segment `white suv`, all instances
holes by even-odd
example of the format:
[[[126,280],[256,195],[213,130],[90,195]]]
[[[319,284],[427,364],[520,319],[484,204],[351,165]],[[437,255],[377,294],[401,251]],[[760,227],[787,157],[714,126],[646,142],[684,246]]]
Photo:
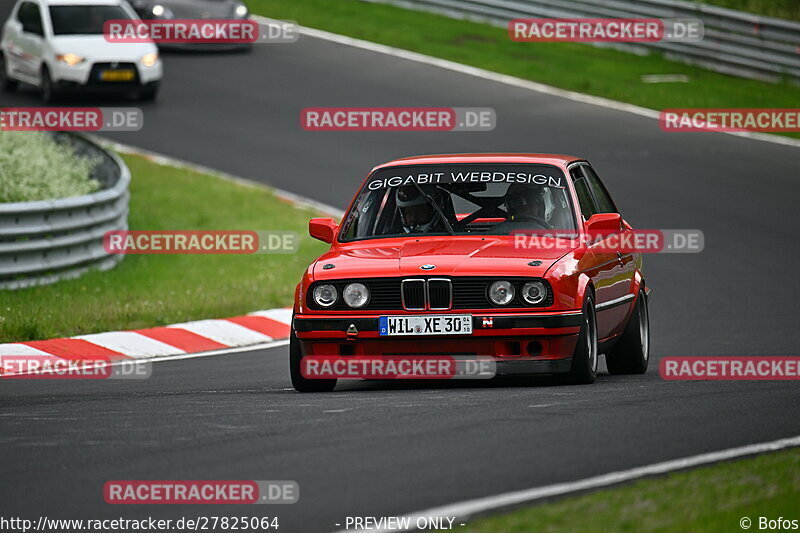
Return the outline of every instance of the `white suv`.
[[[101,91],[114,91],[135,94],[145,100],[155,100],[162,75],[162,66],[155,43],[108,43],[103,34],[103,25],[107,20],[138,19],[137,15],[125,0],[18,0],[3,30],[0,46],[0,84],[3,90],[14,90],[20,81],[39,87],[44,101],[51,102],[61,93],[72,90]]]

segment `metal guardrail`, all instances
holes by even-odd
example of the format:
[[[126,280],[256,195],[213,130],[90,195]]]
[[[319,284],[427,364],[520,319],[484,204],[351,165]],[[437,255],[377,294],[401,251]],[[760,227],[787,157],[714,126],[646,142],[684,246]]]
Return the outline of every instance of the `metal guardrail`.
[[[56,133],[59,141],[71,143],[78,155],[99,158],[99,163],[93,171],[93,178],[101,182],[101,190],[92,194],[62,199],[30,202],[0,203],[0,289],[15,289],[46,284],[77,277],[91,269],[111,269],[125,256],[106,253],[103,244],[103,236],[109,230],[127,230],[127,221],[129,198],[130,171],[119,158],[83,136]]]
[[[505,27],[513,18],[693,18],[701,20],[705,27],[705,38],[698,42],[615,43],[613,47],[638,51],[649,48],[662,51],[667,58],[731,75],[774,82],[785,79],[800,83],[800,23],[682,0],[364,0],[370,2],[391,4],[403,7],[440,13],[455,18],[468,19]]]

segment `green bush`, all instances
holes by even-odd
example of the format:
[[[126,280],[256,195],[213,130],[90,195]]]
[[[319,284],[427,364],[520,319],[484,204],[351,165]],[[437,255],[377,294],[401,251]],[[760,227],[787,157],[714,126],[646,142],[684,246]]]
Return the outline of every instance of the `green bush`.
[[[9,132],[0,130],[0,203],[56,199],[87,194],[97,191],[101,185],[90,176],[97,160],[77,156],[71,146],[58,142],[52,137],[46,134],[37,132]]]

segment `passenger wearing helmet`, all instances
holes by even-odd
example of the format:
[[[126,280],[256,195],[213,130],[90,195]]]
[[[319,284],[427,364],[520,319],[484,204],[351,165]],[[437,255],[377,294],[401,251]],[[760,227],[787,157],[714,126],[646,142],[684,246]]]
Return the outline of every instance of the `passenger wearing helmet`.
[[[533,222],[547,229],[550,229],[550,225],[547,220],[547,205],[545,199],[545,188],[532,186],[523,184],[513,184],[508,189],[505,196],[505,201],[509,216],[508,221],[515,222]]]
[[[540,229],[549,230],[554,229],[547,218],[546,188],[522,184],[513,184],[507,189],[504,202],[506,206],[508,214],[507,220],[495,226],[493,230],[500,234],[504,234],[520,230]]]
[[[441,206],[442,202],[441,193],[437,187],[428,185],[417,187],[413,185],[407,185],[398,188],[395,195],[396,204],[401,216],[403,232],[408,233],[417,233],[440,232],[445,231],[442,222],[436,211],[424,195],[420,194],[420,189]]]

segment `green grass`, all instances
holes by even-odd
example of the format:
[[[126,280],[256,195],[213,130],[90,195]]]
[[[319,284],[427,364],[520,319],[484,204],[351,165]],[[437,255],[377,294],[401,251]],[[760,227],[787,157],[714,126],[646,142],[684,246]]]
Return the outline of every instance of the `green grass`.
[[[796,107],[800,99],[800,87],[788,83],[772,84],[728,76],[666,60],[659,54],[640,56],[619,51],[574,43],[527,43],[511,42],[505,29],[387,5],[350,0],[249,0],[248,4],[256,14],[296,21],[303,25],[426,54],[579,92],[605,97],[654,109],[704,107]],[[686,74],[690,79],[689,83],[644,84],[640,77],[647,74]],[[473,105],[491,105],[491,102],[477,102]],[[800,138],[800,134],[787,134]]]
[[[794,449],[733,462],[722,463],[694,470],[646,480],[615,488],[527,508],[508,514],[476,520],[459,529],[461,533],[688,533],[692,532],[715,533],[731,533],[744,531],[739,524],[743,516],[752,519],[751,531],[758,531],[758,517],[800,519],[800,451]]]
[[[797,0],[695,0],[701,3],[705,3],[738,10],[750,12],[763,15],[800,21],[800,2]]]
[[[294,230],[302,236],[298,254],[274,255],[129,255],[114,269],[104,272],[91,272],[77,279],[25,290],[0,292],[0,342],[32,340],[122,329],[134,329],[197,319],[232,316],[257,310],[291,305],[294,288],[308,264],[325,249],[325,245],[307,236],[307,223],[313,212],[296,208],[279,199],[266,189],[242,186],[214,177],[158,165],[139,157],[124,157],[132,172],[130,230]]]

